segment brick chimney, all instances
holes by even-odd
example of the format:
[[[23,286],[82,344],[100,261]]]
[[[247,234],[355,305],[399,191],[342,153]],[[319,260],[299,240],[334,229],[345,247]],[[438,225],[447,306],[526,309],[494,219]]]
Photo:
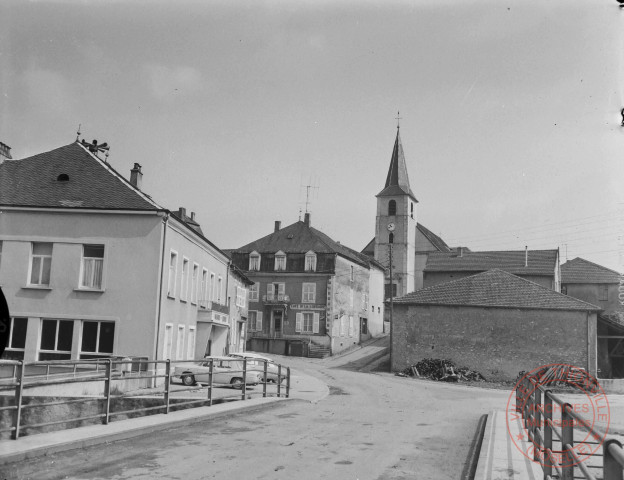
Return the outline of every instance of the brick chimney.
[[[310,224],[310,213],[308,212],[306,212],[304,216],[304,224],[308,226],[309,228]]]
[[[141,169],[141,165],[138,163],[134,163],[134,167],[131,171],[130,179],[130,183],[138,189],[140,190],[142,185],[142,179],[143,175]]]
[[[281,226],[281,221],[275,221],[274,232],[278,232],[280,230]]]
[[[195,221],[195,212],[191,212],[191,213],[190,217],[192,221]]]

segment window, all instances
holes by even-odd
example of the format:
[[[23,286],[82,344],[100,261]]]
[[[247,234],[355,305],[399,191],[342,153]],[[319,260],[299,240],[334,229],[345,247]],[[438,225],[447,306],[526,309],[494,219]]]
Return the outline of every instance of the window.
[[[249,287],[249,301],[259,301],[259,293],[260,283],[255,283]]]
[[[200,308],[207,308],[208,288],[208,281],[207,279],[208,273],[205,267],[202,271],[202,276],[200,288],[199,298]]]
[[[183,257],[182,269],[181,276],[180,301],[187,301],[188,286],[189,264],[189,260],[185,257]]]
[[[354,292],[353,288],[350,288],[350,294],[349,298],[350,302],[350,308],[353,308],[354,306]]]
[[[52,255],[52,243],[46,243],[36,242],[32,244],[31,267],[29,284],[32,285],[48,286],[50,282],[51,263]]]
[[[283,301],[285,293],[285,283],[267,283],[267,301]]]
[[[353,316],[349,316],[349,328],[348,333],[349,337],[353,337],[354,333],[354,321]]]
[[[222,288],[222,279],[220,276],[218,279],[217,299],[217,303],[221,304]]]
[[[389,233],[389,238],[388,242],[391,244],[395,243],[394,242],[394,235],[393,233]]]
[[[10,318],[9,329],[9,334],[5,352],[2,358],[4,359],[17,360],[23,360],[25,348],[28,319],[20,317]]]
[[[257,252],[253,252],[250,254],[249,261],[249,270],[252,271],[259,271],[260,269],[261,256]]]
[[[191,283],[191,296],[190,294],[192,304],[196,304],[197,302],[197,292],[199,276],[199,265],[196,263],[193,264],[193,269]]]
[[[392,283],[392,292],[390,289],[390,284],[385,284],[385,298],[387,299],[391,297],[389,296],[396,297],[397,293],[397,284]]]
[[[368,335],[367,319],[362,317],[360,317],[361,333],[363,335]]]
[[[172,344],[173,324],[165,324],[164,346],[164,350],[163,355],[164,359],[171,359],[172,349]]]
[[[39,360],[57,360],[70,359],[72,347],[74,320],[52,320],[44,319],[42,322],[40,345]]]
[[[413,202],[410,203],[411,216],[412,220],[414,217],[414,206]]]
[[[214,301],[216,298],[216,289],[215,274],[211,272],[210,276],[209,295],[209,299],[207,300]]]
[[[262,331],[262,312],[258,311],[248,311],[248,331]]]
[[[277,271],[282,271],[286,270],[286,255],[284,252],[280,251],[275,254],[275,268],[273,268]]]
[[[395,216],[396,214],[396,201],[394,200],[390,200],[388,206],[388,215],[391,216]]]
[[[183,326],[178,326],[178,331],[176,349],[176,360],[180,360],[184,359],[184,339],[185,327]]]
[[[315,271],[316,267],[317,257],[315,253],[311,251],[310,251],[306,253],[305,258],[305,271]]]
[[[315,303],[316,299],[316,283],[302,283],[302,303]]]
[[[320,317],[319,313],[307,312],[296,313],[296,322],[295,331],[298,333],[319,333],[319,321]]]
[[[601,301],[607,301],[608,299],[608,285],[599,285],[599,298],[597,298]]]
[[[83,254],[81,267],[82,271],[80,285],[81,288],[87,288],[101,290],[102,288],[103,267],[104,253],[104,245],[83,245]]]
[[[354,281],[354,266],[350,266],[350,281]]]
[[[368,307],[368,295],[364,293],[363,293],[361,297],[362,303],[362,310],[364,310],[366,311]]]
[[[246,301],[246,294],[247,292],[245,288],[238,286],[236,288],[236,306],[243,308],[245,308]]]
[[[113,353],[114,341],[115,323],[107,321],[83,321],[82,326],[82,337],[80,358],[96,358],[109,355]]]
[[[189,327],[187,346],[187,359],[192,360],[194,359],[195,355],[196,328],[194,327]]]
[[[168,281],[168,288],[167,297],[175,298],[176,281],[177,273],[177,254],[175,251],[171,251],[170,254],[169,278]]]

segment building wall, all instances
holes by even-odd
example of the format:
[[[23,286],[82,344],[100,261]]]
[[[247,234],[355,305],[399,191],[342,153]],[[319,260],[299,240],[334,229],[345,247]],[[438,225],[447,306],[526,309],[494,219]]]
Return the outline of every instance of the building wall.
[[[618,297],[619,293],[618,288],[618,284],[584,284],[575,283],[571,284],[562,284],[568,295],[587,302],[602,308],[604,311],[624,311],[624,306],[621,305]],[[606,300],[601,299],[601,289],[603,285],[607,287],[607,296]]]
[[[7,299],[12,317],[28,317],[25,360],[32,361],[37,360],[41,339],[41,319],[74,320],[71,358],[78,358],[81,348],[82,320],[115,322],[114,355],[154,356],[153,342],[156,326],[160,258],[161,218],[153,214],[147,215],[120,214],[32,212],[4,209],[0,215],[0,239],[2,243],[2,256],[0,262],[0,284]],[[102,292],[78,290],[79,286],[83,244],[102,244],[105,248]],[[32,242],[49,242],[53,244],[49,289],[27,287]]]
[[[384,331],[384,317],[385,313],[384,300],[384,294],[385,274],[383,271],[376,268],[371,268],[369,272],[369,290],[368,329],[371,336],[374,337],[381,335]]]
[[[481,272],[465,272],[461,271],[451,272],[430,272],[424,271],[423,288],[430,287],[442,283],[444,283],[473,275]],[[516,274],[517,276],[536,283],[550,289],[554,289],[554,275],[526,275]]]
[[[554,363],[566,363],[587,369],[591,374],[596,375],[596,314],[576,311],[508,309],[471,307],[428,306],[395,304],[394,313],[392,370],[397,371],[426,358],[450,359],[459,366],[465,366],[481,373],[489,380],[514,380],[520,371],[529,371],[542,365]]]
[[[248,287],[239,276],[230,271],[228,285],[228,302],[230,310],[230,329],[228,341],[228,353],[241,352],[245,351],[245,338],[246,322],[248,315]],[[242,302],[237,302],[237,293],[243,292]]]

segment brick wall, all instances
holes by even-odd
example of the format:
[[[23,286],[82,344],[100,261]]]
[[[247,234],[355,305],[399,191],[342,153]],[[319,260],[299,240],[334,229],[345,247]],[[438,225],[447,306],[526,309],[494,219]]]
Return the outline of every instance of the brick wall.
[[[583,312],[551,310],[500,309],[494,308],[404,305],[394,305],[394,314],[392,371],[400,370],[425,358],[448,358],[460,366],[465,366],[480,372],[489,380],[514,380],[520,370],[529,371],[543,364],[556,363],[567,363],[589,369],[591,374],[596,374],[596,314]],[[592,339],[588,348],[588,337]]]

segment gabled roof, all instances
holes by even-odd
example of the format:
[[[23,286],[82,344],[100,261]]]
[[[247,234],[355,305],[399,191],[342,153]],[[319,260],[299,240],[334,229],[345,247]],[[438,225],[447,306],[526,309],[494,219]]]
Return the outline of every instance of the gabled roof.
[[[467,306],[533,309],[564,310],[599,311],[599,307],[554,291],[538,284],[498,269],[494,269],[478,274],[419,290],[394,300],[395,304]]]
[[[523,250],[517,251],[482,251],[478,252],[464,251],[460,257],[457,252],[447,253],[435,252],[428,255],[424,272],[480,272],[498,268],[517,275],[554,275],[558,256],[558,250],[529,250],[528,254]],[[527,266],[525,266],[525,254],[527,259]]]
[[[317,253],[334,253],[369,268],[372,264],[379,268],[384,268],[367,256],[338,243],[325,234],[302,221],[299,221],[290,225],[237,249],[230,251],[240,253],[250,253],[254,251],[261,253],[275,253],[281,250],[285,253],[300,253],[304,254],[311,250]]]
[[[413,193],[410,187],[407,169],[403,150],[398,128],[390,164],[384,189],[376,196],[385,196],[408,195],[416,202],[418,202]]]
[[[98,158],[77,142],[20,160],[8,160],[0,164],[0,206],[21,206],[26,207],[143,210],[161,210],[162,208],[126,180],[109,165]],[[63,174],[69,178],[65,182],[57,179]]]
[[[442,238],[432,232],[421,224],[417,222],[417,228],[429,241],[438,251],[443,252],[451,252],[451,248],[446,244]]]
[[[561,265],[561,283],[568,284],[572,283],[595,284],[618,284],[620,280],[620,276],[618,272],[578,257]]]

